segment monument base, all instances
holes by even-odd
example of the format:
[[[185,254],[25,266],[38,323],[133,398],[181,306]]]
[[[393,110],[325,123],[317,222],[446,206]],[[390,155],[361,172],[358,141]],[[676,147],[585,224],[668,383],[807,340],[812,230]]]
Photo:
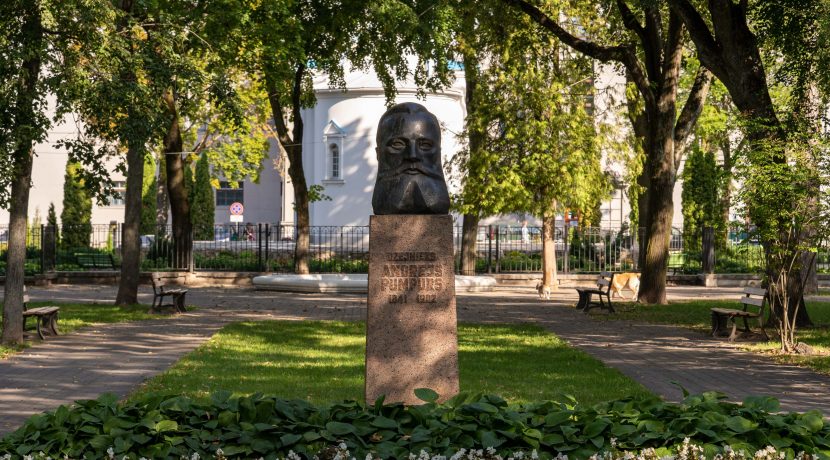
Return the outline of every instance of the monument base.
[[[420,404],[424,402],[415,397],[414,390],[418,388],[429,388],[437,392],[442,402],[459,392],[457,345],[457,330],[452,229],[452,218],[448,215],[372,215],[370,219],[370,237],[368,287],[365,396],[369,405],[384,394],[386,403],[401,402],[408,404]]]

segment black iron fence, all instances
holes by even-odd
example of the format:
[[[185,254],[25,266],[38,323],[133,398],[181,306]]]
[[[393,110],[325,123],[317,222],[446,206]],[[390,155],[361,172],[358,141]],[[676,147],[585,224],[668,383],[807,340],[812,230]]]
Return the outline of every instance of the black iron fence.
[[[141,266],[144,271],[171,270],[277,272],[292,273],[295,269],[295,246],[297,231],[295,227],[269,223],[216,225],[211,233],[195,234],[191,252],[181,251],[169,225],[141,236]],[[32,226],[27,231],[26,271],[29,275],[53,271],[113,270],[121,264],[122,225],[94,225]],[[764,266],[763,248],[749,233],[736,229],[710,236],[709,244],[704,244],[704,232],[681,232],[675,228],[671,236],[668,263],[670,273],[701,273],[709,263],[715,273],[750,273],[762,271]],[[627,230],[595,228],[558,227],[554,229],[553,244],[558,271],[564,273],[637,270],[640,250],[637,237]],[[539,272],[542,268],[542,228],[536,227],[491,225],[478,227],[476,235],[476,273]],[[364,273],[368,270],[369,226],[314,226],[310,228],[309,267],[313,273]],[[0,226],[0,275],[5,272],[8,226]],[[817,261],[819,272],[830,273],[830,249],[819,250]],[[454,228],[456,267],[460,268],[461,226]]]

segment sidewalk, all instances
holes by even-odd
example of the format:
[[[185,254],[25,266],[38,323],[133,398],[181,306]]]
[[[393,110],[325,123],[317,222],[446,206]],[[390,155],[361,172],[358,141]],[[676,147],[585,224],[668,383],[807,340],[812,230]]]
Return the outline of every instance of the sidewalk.
[[[198,310],[172,319],[103,325],[65,336],[49,338],[0,364],[0,435],[17,428],[29,415],[80,399],[94,398],[105,391],[124,396],[145,380],[166,369],[180,357],[202,343],[226,323],[239,320],[286,319],[361,320],[365,318],[365,296],[298,294],[256,291],[244,289],[190,288],[187,303],[200,306]],[[731,399],[740,400],[749,395],[770,395],[781,399],[783,410],[819,409],[830,415],[830,378],[805,369],[775,364],[765,358],[738,351],[726,342],[681,328],[614,321],[592,321],[570,307],[577,300],[572,290],[557,291],[552,302],[541,302],[530,287],[502,288],[492,293],[462,294],[458,295],[458,317],[461,322],[493,323],[516,322],[538,324],[622,372],[668,400],[678,401],[683,396],[673,380],[692,392],[715,390],[725,392]],[[50,288],[30,288],[31,300],[110,302],[115,296],[115,286],[57,286]],[[742,288],[671,287],[669,293],[670,299],[693,298],[736,298]],[[142,287],[140,301],[150,304],[150,290]]]

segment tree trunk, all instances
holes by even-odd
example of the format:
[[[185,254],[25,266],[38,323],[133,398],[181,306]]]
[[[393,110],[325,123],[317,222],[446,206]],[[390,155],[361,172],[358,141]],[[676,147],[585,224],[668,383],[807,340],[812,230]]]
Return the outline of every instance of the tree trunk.
[[[462,227],[461,246],[460,269],[462,275],[472,276],[476,274],[477,246],[478,228],[480,220],[479,216],[475,214],[464,214]]]
[[[294,188],[295,208],[297,215],[297,227],[295,245],[295,272],[298,274],[308,274],[310,271],[309,265],[310,253],[310,219],[308,190],[302,163],[302,145],[296,145],[289,148],[292,150],[286,149],[289,160],[289,166],[288,171]]]
[[[278,92],[276,83],[266,72],[265,81],[273,117],[277,130],[278,138],[288,158],[288,173],[294,189],[294,209],[297,214],[295,242],[295,272],[299,274],[309,274],[310,223],[308,187],[304,173],[302,144],[304,126],[301,114],[302,83],[306,68],[304,64],[298,64],[296,70],[290,100],[291,115],[290,119],[293,124],[290,134],[283,112],[284,95]]]
[[[543,245],[542,250],[543,275],[542,280],[543,285],[549,287],[553,290],[558,289],[558,285],[555,244],[555,214],[548,216],[543,216],[542,221],[542,241]]]
[[[481,215],[477,212],[470,212],[463,215],[461,248],[461,275],[475,275],[476,269],[478,227]],[[463,61],[466,72],[465,100],[468,116],[474,116],[477,106],[476,94],[478,86],[478,61],[474,52],[468,46],[463,54]],[[468,127],[468,141],[469,153],[468,164],[470,168],[476,168],[477,160],[483,141],[482,133]],[[466,14],[465,19],[465,28],[469,33],[473,33],[474,23],[472,14]],[[476,205],[476,211],[478,210],[478,201],[466,204]]]
[[[18,93],[14,109],[16,116],[11,132],[31,134],[21,136],[13,153],[14,169],[14,177],[11,184],[11,194],[9,212],[9,231],[6,274],[4,290],[2,343],[8,345],[21,344],[23,340],[23,297],[26,249],[26,233],[33,158],[33,142],[32,136],[37,130],[36,101],[38,97],[37,86],[41,66],[40,53],[42,49],[43,32],[40,13],[36,2],[26,2],[27,8],[24,12],[23,32],[30,41],[27,45],[32,47],[37,51],[31,53],[24,62],[18,80]],[[28,126],[32,129],[23,129]]]
[[[119,286],[116,298],[115,305],[129,305],[138,303],[137,296],[138,292],[140,265],[140,242],[141,202],[144,166],[144,148],[142,144],[135,143],[129,146],[127,153],[127,174],[125,198],[125,216],[122,228],[122,262]]]
[[[183,142],[180,129],[179,118],[172,92],[168,91],[164,98],[171,118],[169,127],[164,139],[163,148],[167,174],[167,189],[169,198],[172,221],[172,235],[174,255],[172,268],[181,269],[189,269],[192,252],[192,239],[193,235],[189,201],[184,181],[184,169],[185,165],[182,159]]]

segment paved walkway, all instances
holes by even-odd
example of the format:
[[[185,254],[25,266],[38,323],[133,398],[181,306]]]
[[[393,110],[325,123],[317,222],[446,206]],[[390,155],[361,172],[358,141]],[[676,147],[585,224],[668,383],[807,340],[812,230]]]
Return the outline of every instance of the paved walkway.
[[[201,306],[199,310],[170,319],[103,325],[48,340],[0,363],[0,435],[17,427],[30,415],[79,399],[94,398],[105,391],[123,396],[147,379],[167,368],[180,357],[202,343],[226,323],[243,319],[307,319],[360,320],[365,318],[365,296],[298,294],[255,291],[246,289],[192,288],[187,302]],[[722,391],[735,401],[752,394],[778,396],[784,410],[819,409],[830,415],[830,378],[804,369],[776,364],[767,359],[736,350],[729,344],[682,328],[615,321],[586,321],[585,316],[571,308],[577,299],[570,289],[555,294],[552,302],[539,301],[531,287],[502,288],[493,293],[463,294],[458,297],[458,321],[485,323],[521,322],[538,324],[629,376],[668,400],[681,400],[681,391],[671,382],[677,382],[692,392],[711,390]],[[108,286],[58,286],[49,288],[29,288],[33,300],[108,302],[115,297],[115,288]],[[722,288],[672,287],[669,292],[670,299],[695,298],[736,298],[741,288]],[[152,296],[148,289],[142,289],[141,301],[149,304]]]

